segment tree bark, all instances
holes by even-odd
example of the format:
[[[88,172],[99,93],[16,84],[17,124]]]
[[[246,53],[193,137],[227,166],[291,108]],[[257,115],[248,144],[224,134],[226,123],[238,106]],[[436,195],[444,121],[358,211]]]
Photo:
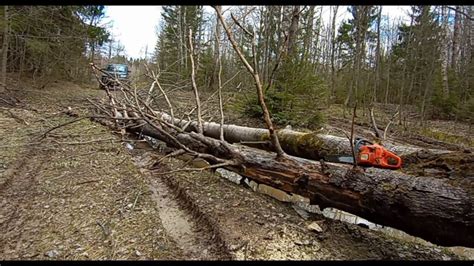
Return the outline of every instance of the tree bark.
[[[375,71],[376,71],[375,77],[375,81],[373,95],[373,100],[372,100],[374,103],[377,102],[377,93],[380,89],[381,79],[381,44],[380,35],[381,31],[380,27],[381,27],[382,6],[379,6],[379,9],[377,17],[377,34],[376,57],[376,67]]]
[[[460,41],[461,23],[461,14],[458,12],[461,10],[461,6],[457,5],[456,8],[454,26],[453,36],[452,55],[451,67],[455,72],[456,74],[458,71],[458,65],[459,45]]]
[[[449,91],[448,74],[447,70],[448,64],[448,39],[449,31],[448,22],[449,12],[445,5],[442,8],[443,19],[442,28],[443,30],[439,33],[441,34],[442,52],[440,53],[441,59],[441,70],[443,86],[443,95],[446,97],[450,96],[449,95]]]
[[[331,92],[330,94],[331,98],[335,98],[335,87],[336,79],[335,60],[336,40],[336,21],[338,9],[338,6],[334,6],[331,27]]]
[[[291,22],[289,29],[288,40],[288,49],[287,47],[288,55],[291,57],[293,53],[295,44],[296,43],[297,33],[299,22],[300,10],[300,6],[294,6],[292,13],[292,17]]]
[[[451,184],[447,180],[428,177],[414,177],[395,171],[370,168],[364,170],[359,168],[354,169],[350,166],[330,163],[309,161],[301,158],[290,157],[283,161],[275,160],[273,155],[267,152],[236,145],[232,145],[193,132],[177,134],[176,138],[183,144],[199,152],[211,154],[220,158],[232,160],[238,164],[224,167],[258,182],[266,184],[284,191],[301,195],[309,198],[312,204],[318,204],[321,209],[332,207],[352,213],[376,223],[393,227],[422,238],[438,245],[474,247],[474,213],[473,202],[474,188],[471,180],[466,180],[461,184]],[[140,128],[130,128],[130,130],[162,140],[173,146],[169,139],[146,124]]]
[[[346,155],[351,156],[352,152],[350,143],[347,138],[330,135],[314,133],[305,133],[287,129],[282,129],[275,132],[278,137],[280,145],[285,152],[291,155],[307,159],[318,160],[338,155]],[[230,143],[241,143],[253,147],[268,150],[274,150],[270,140],[268,129],[247,127],[230,124],[223,124],[224,140]],[[383,146],[402,157],[403,167],[419,163],[425,159],[433,160],[438,156],[445,154],[458,154],[446,150],[434,149],[426,149],[410,146],[402,145],[386,139]],[[185,131],[190,132],[198,132],[198,123],[194,121],[181,120],[176,118],[173,120],[167,113],[159,113],[162,120],[166,121],[182,128],[186,126]],[[203,122],[203,135],[216,139],[220,139],[220,123],[210,122]],[[471,174],[470,172],[464,174]]]
[[[8,7],[6,4],[4,7],[4,29],[3,34],[2,55],[2,64],[1,81],[2,83],[0,87],[0,93],[5,91],[7,86],[6,85],[7,62],[8,58],[8,54],[9,30]]]

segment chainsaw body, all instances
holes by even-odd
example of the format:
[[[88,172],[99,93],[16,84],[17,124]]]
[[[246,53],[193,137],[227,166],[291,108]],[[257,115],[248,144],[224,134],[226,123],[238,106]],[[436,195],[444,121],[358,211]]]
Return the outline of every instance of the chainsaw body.
[[[357,139],[355,142],[355,152],[357,159],[357,163],[362,166],[369,166],[382,168],[393,169],[398,169],[402,166],[402,161],[400,157],[386,149],[382,146],[378,144],[375,144],[363,139]]]

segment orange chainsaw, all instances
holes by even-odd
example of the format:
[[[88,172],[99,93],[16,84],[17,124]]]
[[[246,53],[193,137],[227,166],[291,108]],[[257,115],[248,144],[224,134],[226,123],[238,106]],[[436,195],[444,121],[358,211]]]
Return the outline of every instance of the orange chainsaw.
[[[389,169],[397,169],[401,168],[402,162],[401,158],[394,153],[388,150],[382,146],[360,138],[356,138],[354,145],[356,159],[358,165],[362,166],[371,167],[375,167]],[[348,163],[353,164],[354,162],[353,156],[328,156],[323,159],[331,162]]]

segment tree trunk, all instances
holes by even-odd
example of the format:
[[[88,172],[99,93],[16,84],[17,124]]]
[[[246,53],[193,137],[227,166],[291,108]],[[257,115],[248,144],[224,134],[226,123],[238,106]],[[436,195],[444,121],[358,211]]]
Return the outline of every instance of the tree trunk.
[[[449,12],[445,6],[442,7],[443,21],[443,32],[442,30],[440,34],[441,34],[442,50],[440,54],[441,58],[441,70],[443,86],[443,95],[448,98],[449,94],[448,75],[447,69],[448,65],[448,43],[447,38],[449,34],[448,22],[448,18]]]
[[[1,80],[0,93],[5,91],[7,87],[6,82],[7,64],[8,56],[9,28],[8,7],[6,4],[4,7],[4,29],[3,34],[2,55],[2,65]]]
[[[308,61],[311,48],[311,45],[313,41],[313,31],[314,17],[315,11],[314,13],[315,6],[311,6],[309,10],[307,15],[307,19],[306,23],[307,23],[305,35],[303,42],[303,52],[301,56],[301,62],[306,61]]]
[[[293,157],[289,157],[285,160],[275,160],[272,153],[230,144],[209,138],[199,134],[192,132],[176,134],[176,138],[187,147],[199,152],[211,154],[218,157],[233,160],[235,164],[226,168],[258,182],[263,183],[290,193],[298,194],[309,198],[312,204],[318,204],[321,209],[332,207],[357,215],[376,223],[391,226],[439,245],[474,247],[474,213],[473,202],[474,188],[468,179],[462,184],[450,184],[448,180],[428,177],[414,177],[395,171],[370,168],[365,170],[349,166],[330,163],[321,163]],[[136,127],[130,130],[162,140],[171,146],[175,145],[167,137],[147,125],[140,128]]]
[[[289,28],[288,41],[288,47],[287,52],[291,59],[295,48],[296,39],[297,37],[297,33],[299,22],[300,10],[300,6],[295,6],[293,9],[291,23]]]
[[[284,151],[291,155],[307,159],[318,160],[337,155],[352,155],[351,146],[347,138],[329,135],[314,133],[306,133],[295,131],[288,129],[281,129],[276,132],[281,146]],[[247,127],[229,124],[225,124],[223,127],[225,141],[232,143],[240,143],[249,146],[269,150],[273,150],[270,140],[268,129]],[[403,161],[403,167],[418,163],[425,158],[430,158],[430,160],[442,154],[451,154],[451,152],[446,150],[426,149],[403,145],[388,140],[384,140],[384,146],[401,157]],[[187,126],[185,131],[189,132],[193,131],[198,133],[198,123],[195,121],[188,121],[175,118],[174,121],[168,114],[161,112],[160,115],[163,120],[181,127]],[[220,124],[212,122],[203,122],[203,134],[208,137],[219,139],[220,135]],[[470,172],[464,174],[471,174]]]
[[[334,7],[331,26],[331,93],[331,97],[335,97],[335,86],[336,81],[335,60],[336,40],[336,19],[338,10],[338,6],[334,6]]]
[[[374,86],[373,97],[372,101],[375,103],[377,100],[377,93],[380,89],[381,63],[381,46],[380,33],[382,10],[382,6],[379,6],[379,10],[377,18],[377,34],[376,57],[375,82]]]
[[[458,64],[459,46],[460,39],[461,25],[461,16],[459,12],[461,11],[461,6],[457,5],[456,8],[454,25],[453,38],[452,56],[451,67],[455,72],[456,74],[458,71]]]

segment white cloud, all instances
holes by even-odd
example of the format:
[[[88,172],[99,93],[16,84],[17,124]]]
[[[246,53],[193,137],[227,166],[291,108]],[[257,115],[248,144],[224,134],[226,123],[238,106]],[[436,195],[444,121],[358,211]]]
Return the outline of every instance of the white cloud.
[[[148,46],[148,53],[150,54],[154,49],[157,39],[155,28],[159,21],[161,16],[161,6],[106,6],[106,10],[105,12],[107,17],[104,21],[112,21],[113,25],[112,30],[112,35],[124,45],[126,54],[129,57],[137,58],[144,57],[145,47]]]

